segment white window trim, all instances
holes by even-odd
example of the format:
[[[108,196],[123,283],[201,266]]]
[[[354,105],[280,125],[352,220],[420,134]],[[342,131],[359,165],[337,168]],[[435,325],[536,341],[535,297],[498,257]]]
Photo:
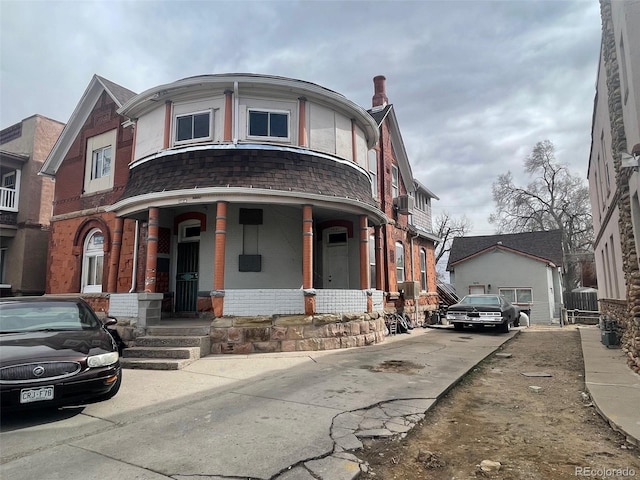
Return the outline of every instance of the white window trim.
[[[199,242],[201,237],[200,235],[196,236],[186,236],[185,233],[187,228],[196,227],[196,226],[202,228],[200,220],[194,219],[186,220],[180,223],[178,229],[179,234],[178,237],[178,243],[195,242]]]
[[[391,176],[392,182],[392,198],[396,198],[400,195],[399,182],[399,170],[397,166],[396,165],[392,165],[392,178]]]
[[[182,113],[173,113],[173,121],[172,136],[174,145],[181,145],[205,142],[209,142],[213,140],[214,124],[214,112],[212,108],[195,111],[190,111]],[[178,118],[183,117],[192,116],[201,114],[208,113],[209,115],[209,135],[206,137],[200,137],[177,141]]]
[[[83,244],[82,259],[82,293],[98,293],[102,292],[102,284],[88,285],[87,278],[89,268],[89,258],[103,257],[103,274],[104,272],[104,246],[100,253],[102,254],[97,253],[89,255],[87,251],[88,247],[89,241],[95,234],[101,234],[104,241],[104,233],[99,229],[92,229],[86,236]]]
[[[503,292],[508,290],[513,292],[513,296],[515,300],[511,303],[520,304],[525,304],[523,303],[531,304],[533,301],[533,288],[529,287],[500,287],[498,290],[498,294],[506,297]],[[517,290],[527,290],[530,292],[531,302],[524,302],[518,301],[517,294]]]
[[[18,212],[19,210],[20,187],[21,183],[21,169],[16,169],[16,170],[3,175],[2,178],[2,183],[0,186],[4,190],[0,190],[0,206],[3,210],[13,212]],[[3,186],[6,178],[15,174],[15,183],[14,188],[6,187]]]
[[[84,194],[90,194],[113,188],[116,164],[117,144],[117,129],[112,130],[104,133],[87,139],[85,167]],[[93,162],[94,152],[100,149],[111,146],[111,165],[109,175],[93,179]]]
[[[264,140],[276,142],[282,142],[291,143],[291,112],[288,110],[281,110],[265,108],[260,108],[248,107],[246,117],[247,118],[246,125],[246,133],[247,139],[256,140]],[[287,115],[287,137],[276,137],[268,136],[250,135],[250,126],[251,112],[256,112],[282,114]]]
[[[92,164],[91,181],[95,180],[109,176],[110,176],[111,172],[112,163],[113,157],[113,145],[106,145],[108,146],[98,148],[92,151]],[[110,152],[109,174],[104,174],[104,153],[108,148]],[[96,173],[96,169],[97,163],[96,161],[99,157],[102,153],[102,166],[101,171],[99,177]]]
[[[396,283],[402,283],[406,280],[404,260],[405,254],[405,250],[403,242],[396,242],[395,246],[396,258],[395,257],[396,263]],[[399,249],[403,250],[402,251],[402,258],[400,261],[398,254]],[[398,274],[401,270],[402,274],[402,279],[400,279]]]
[[[428,284],[427,271],[427,253],[425,249],[421,248],[419,253],[420,261],[420,281],[421,291],[427,291]],[[422,281],[424,278],[424,287],[423,289]],[[424,266],[422,263],[424,257]],[[423,271],[423,266],[425,267]]]
[[[379,288],[376,284],[376,278],[377,268],[375,250],[375,236],[370,234],[369,239],[368,251],[369,255],[369,272],[370,276],[369,281],[369,288]],[[371,270],[373,266],[373,271]]]

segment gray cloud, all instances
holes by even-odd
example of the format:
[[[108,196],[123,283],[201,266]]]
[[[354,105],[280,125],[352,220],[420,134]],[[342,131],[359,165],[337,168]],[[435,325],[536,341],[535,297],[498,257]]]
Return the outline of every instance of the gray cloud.
[[[548,138],[556,144],[558,160],[569,164],[573,172],[586,177],[592,111],[600,37],[599,7],[597,2],[571,1],[306,1],[291,2],[153,1],[120,2],[82,1],[18,2],[4,0],[0,5],[0,126],[6,127],[36,112],[66,122],[94,72],[137,92],[184,77],[208,73],[249,72],[287,76],[310,81],[339,92],[367,109],[371,105],[373,75],[387,76],[387,93],[396,110],[415,176],[442,199],[434,204],[435,213],[444,210],[473,219],[475,235],[494,233],[486,218],[493,209],[490,186],[499,174],[511,170],[518,181],[526,182],[522,175],[522,162],[537,142]]]

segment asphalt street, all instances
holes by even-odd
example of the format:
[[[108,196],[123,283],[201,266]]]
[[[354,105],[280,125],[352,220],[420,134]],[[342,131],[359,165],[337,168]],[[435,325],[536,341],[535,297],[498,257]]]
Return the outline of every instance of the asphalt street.
[[[0,477],[15,480],[101,480],[105,478],[146,479],[271,479],[276,480],[318,478],[333,480],[357,478],[359,468],[356,449],[367,425],[380,427],[374,432],[401,432],[419,420],[426,410],[467,372],[517,333],[469,332],[419,328],[410,334],[396,335],[379,345],[338,351],[267,354],[244,356],[208,356],[179,371],[125,370],[121,391],[110,401],[92,405],[20,415],[2,415],[0,436]]]

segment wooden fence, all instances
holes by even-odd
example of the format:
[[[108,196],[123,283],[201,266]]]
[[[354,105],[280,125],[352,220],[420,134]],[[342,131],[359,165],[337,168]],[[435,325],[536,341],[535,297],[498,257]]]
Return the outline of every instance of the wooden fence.
[[[597,296],[597,292],[564,292],[563,297],[564,308],[567,310],[598,311],[599,308]]]

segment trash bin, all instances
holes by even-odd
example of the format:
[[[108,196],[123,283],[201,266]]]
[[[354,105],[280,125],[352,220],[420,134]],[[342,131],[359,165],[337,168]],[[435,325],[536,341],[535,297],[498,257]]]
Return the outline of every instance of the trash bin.
[[[608,347],[614,347],[619,345],[620,339],[618,333],[618,321],[609,319],[606,316],[600,319],[601,337],[601,343]]]

